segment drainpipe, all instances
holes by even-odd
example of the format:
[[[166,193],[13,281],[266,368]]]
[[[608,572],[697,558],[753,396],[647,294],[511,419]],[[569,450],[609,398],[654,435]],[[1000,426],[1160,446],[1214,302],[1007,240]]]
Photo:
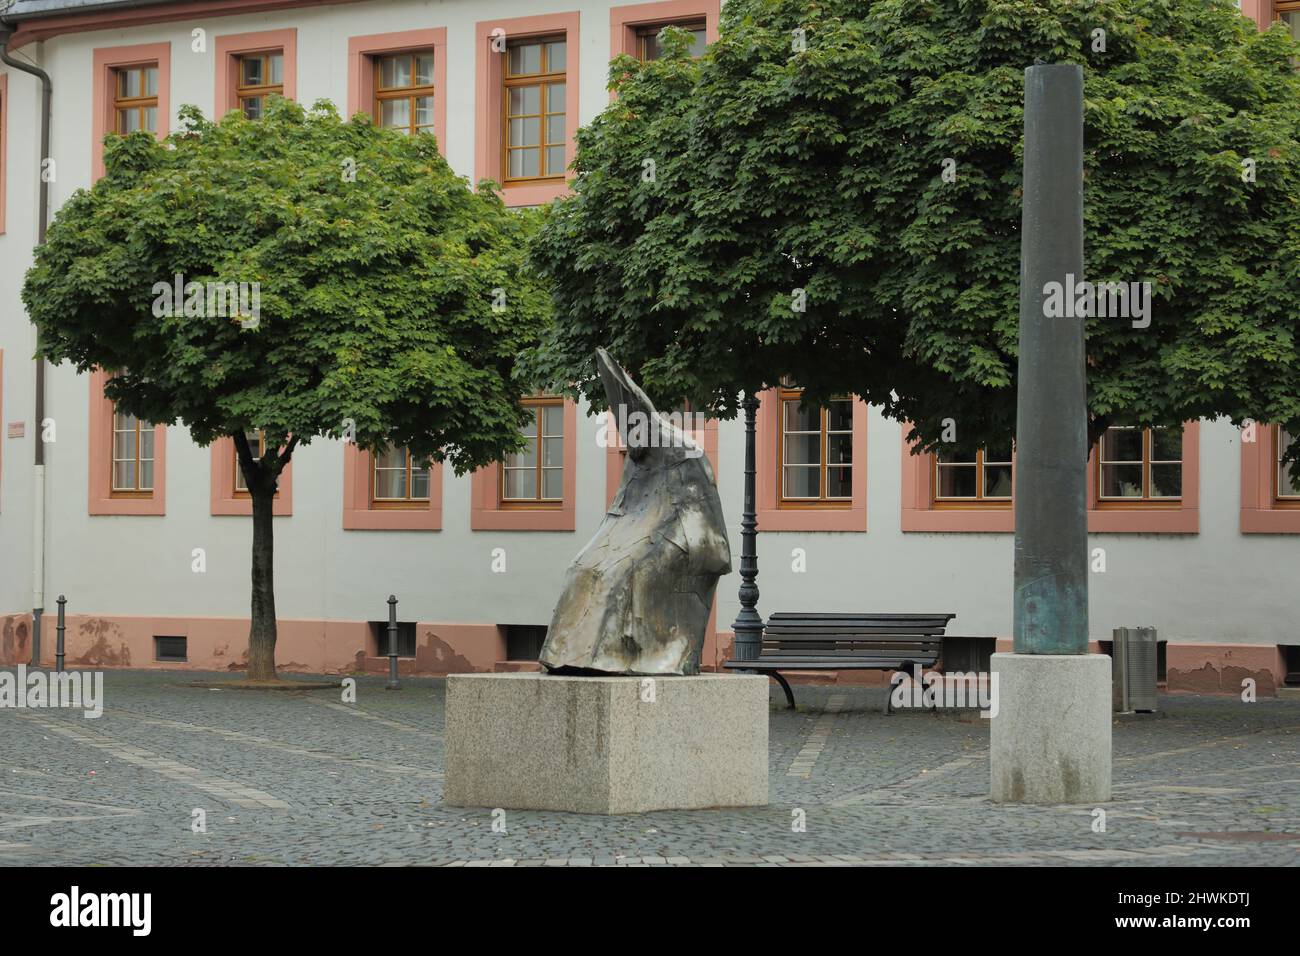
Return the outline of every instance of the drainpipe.
[[[33,507],[33,610],[32,666],[40,664],[41,617],[43,613],[45,549],[45,460],[42,436],[45,413],[45,360],[38,355],[35,361]],[[45,242],[49,217],[49,186],[42,164],[50,155],[52,100],[52,82],[48,74],[39,67],[12,58],[7,48],[16,28],[0,21],[0,61],[9,67],[37,78],[42,86],[42,102],[40,138],[42,167],[39,185],[38,226],[38,246]]]

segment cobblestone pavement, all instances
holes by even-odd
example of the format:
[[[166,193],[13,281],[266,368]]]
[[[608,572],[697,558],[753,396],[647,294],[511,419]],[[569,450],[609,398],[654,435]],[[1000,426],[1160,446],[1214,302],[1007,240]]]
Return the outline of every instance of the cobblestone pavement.
[[[443,682],[409,679],[400,692],[387,692],[378,678],[358,678],[358,704],[342,704],[338,690],[280,692],[198,689],[188,682],[228,676],[169,672],[108,671],[103,717],[85,720],[78,711],[0,709],[0,865],[342,864],[718,866],[993,864],[1200,865],[1298,864],[1300,852],[1300,700],[1162,696],[1160,714],[1118,718],[1114,727],[1114,801],[1106,806],[1106,832],[1095,832],[1092,808],[997,806],[988,801],[988,722],[971,711],[881,713],[884,689],[797,687],[800,709],[789,713],[772,688],[769,807],[603,817],[547,812],[507,811],[505,833],[493,832],[491,812],[442,806]],[[204,810],[207,832],[193,832],[194,810]]]

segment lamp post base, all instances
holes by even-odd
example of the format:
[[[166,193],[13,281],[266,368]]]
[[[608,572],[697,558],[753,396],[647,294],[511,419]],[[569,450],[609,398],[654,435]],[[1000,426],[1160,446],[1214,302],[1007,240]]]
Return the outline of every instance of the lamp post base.
[[[1111,799],[1111,661],[1106,655],[1039,655],[1000,653],[992,655],[991,669],[997,676],[998,698],[991,728],[991,800],[1035,804],[1094,804]]]

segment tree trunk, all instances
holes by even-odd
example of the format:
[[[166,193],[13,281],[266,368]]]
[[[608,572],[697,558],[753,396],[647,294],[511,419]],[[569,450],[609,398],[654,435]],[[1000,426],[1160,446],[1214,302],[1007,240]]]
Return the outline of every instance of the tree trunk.
[[[277,636],[273,567],[273,509],[276,481],[263,479],[254,484],[249,483],[253,519],[251,591],[251,624],[250,628],[247,677],[252,680],[272,680],[276,678],[275,659],[275,648]]]

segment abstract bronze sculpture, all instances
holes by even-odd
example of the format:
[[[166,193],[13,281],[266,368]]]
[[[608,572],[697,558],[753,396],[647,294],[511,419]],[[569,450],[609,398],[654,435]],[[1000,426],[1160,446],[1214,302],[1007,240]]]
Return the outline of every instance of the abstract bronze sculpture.
[[[595,359],[627,454],[620,486],[596,534],[570,565],[539,660],[551,672],[654,675],[697,675],[717,578],[731,570],[731,558],[721,504],[710,464],[697,443],[654,409],[650,399],[601,348]]]

